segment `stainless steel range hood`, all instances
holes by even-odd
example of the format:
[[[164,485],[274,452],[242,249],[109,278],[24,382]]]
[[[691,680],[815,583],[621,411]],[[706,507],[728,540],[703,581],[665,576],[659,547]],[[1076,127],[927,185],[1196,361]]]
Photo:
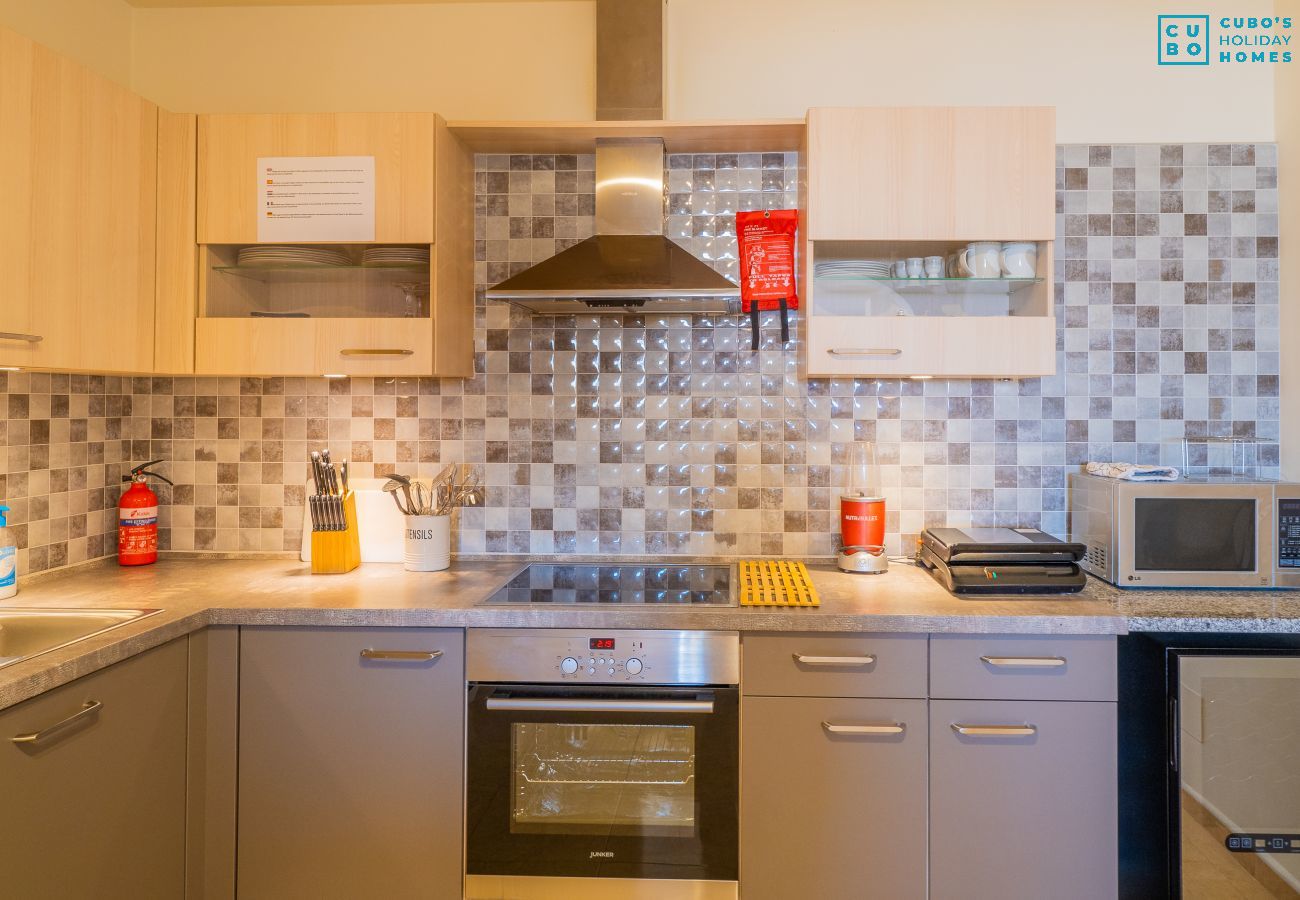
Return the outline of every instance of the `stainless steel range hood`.
[[[485,297],[506,300],[537,313],[552,314],[592,311],[718,313],[739,311],[738,287],[664,235],[664,146],[659,138],[598,140],[596,146],[595,235],[489,288]],[[663,102],[662,31],[663,0],[596,0],[597,117],[603,119],[661,119]]]
[[[486,298],[507,300],[536,313],[549,314],[592,311],[722,313],[738,311],[738,287],[663,234],[663,143],[657,139],[611,139],[597,141],[596,154],[595,235],[487,289]]]

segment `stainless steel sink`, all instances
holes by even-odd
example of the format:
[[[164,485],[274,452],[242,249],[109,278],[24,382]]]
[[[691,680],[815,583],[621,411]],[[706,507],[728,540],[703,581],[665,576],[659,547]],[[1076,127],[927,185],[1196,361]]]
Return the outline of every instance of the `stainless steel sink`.
[[[99,610],[65,609],[0,608],[0,667],[15,663],[101,633],[158,612],[154,609],[109,609]]]

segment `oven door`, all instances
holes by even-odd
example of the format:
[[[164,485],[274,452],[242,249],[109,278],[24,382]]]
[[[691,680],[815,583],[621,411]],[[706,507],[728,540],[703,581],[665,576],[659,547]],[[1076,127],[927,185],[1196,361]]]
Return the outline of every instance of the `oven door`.
[[[1271,485],[1257,484],[1153,484],[1123,485],[1118,492],[1118,545],[1121,549],[1117,583],[1124,587],[1211,587],[1244,588],[1272,586],[1274,569]]]
[[[472,875],[678,879],[735,881],[738,863],[738,690],[733,687],[683,688],[478,684],[470,686],[468,711],[467,872]]]

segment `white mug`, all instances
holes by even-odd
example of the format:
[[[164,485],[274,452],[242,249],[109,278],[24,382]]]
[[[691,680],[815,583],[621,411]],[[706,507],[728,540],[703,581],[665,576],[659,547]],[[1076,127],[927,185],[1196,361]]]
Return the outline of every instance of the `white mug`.
[[[1000,255],[1000,270],[1005,277],[1020,278],[1031,278],[1036,275],[1037,247],[1035,243],[1019,242],[1009,242],[1003,243]]]
[[[919,257],[906,258],[906,267],[907,277],[912,278],[921,278],[924,273],[924,266],[923,259]]]
[[[926,278],[940,278],[944,277],[945,271],[945,261],[944,257],[935,255],[924,257],[924,270]]]
[[[404,516],[405,550],[404,567],[407,571],[424,572],[446,570],[450,564],[450,515]]]
[[[997,278],[1001,276],[1001,245],[997,242],[973,242],[957,253],[958,272],[964,277],[985,278]]]
[[[905,260],[900,259],[893,263],[892,272],[894,278],[907,278],[907,264]]]

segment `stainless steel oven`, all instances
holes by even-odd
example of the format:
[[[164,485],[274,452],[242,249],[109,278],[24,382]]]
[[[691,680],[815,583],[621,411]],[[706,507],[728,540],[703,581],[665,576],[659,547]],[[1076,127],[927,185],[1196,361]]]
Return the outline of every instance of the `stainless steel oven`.
[[[1173,482],[1132,482],[1075,473],[1069,476],[1069,539],[1085,544],[1088,550],[1080,565],[1087,571],[1120,587],[1259,588],[1300,587],[1300,488],[1299,484],[1239,479],[1184,480]]]
[[[468,637],[467,896],[473,900],[540,900],[557,897],[734,899],[737,895],[738,837],[738,727],[739,637],[731,632],[519,629],[471,629]]]

